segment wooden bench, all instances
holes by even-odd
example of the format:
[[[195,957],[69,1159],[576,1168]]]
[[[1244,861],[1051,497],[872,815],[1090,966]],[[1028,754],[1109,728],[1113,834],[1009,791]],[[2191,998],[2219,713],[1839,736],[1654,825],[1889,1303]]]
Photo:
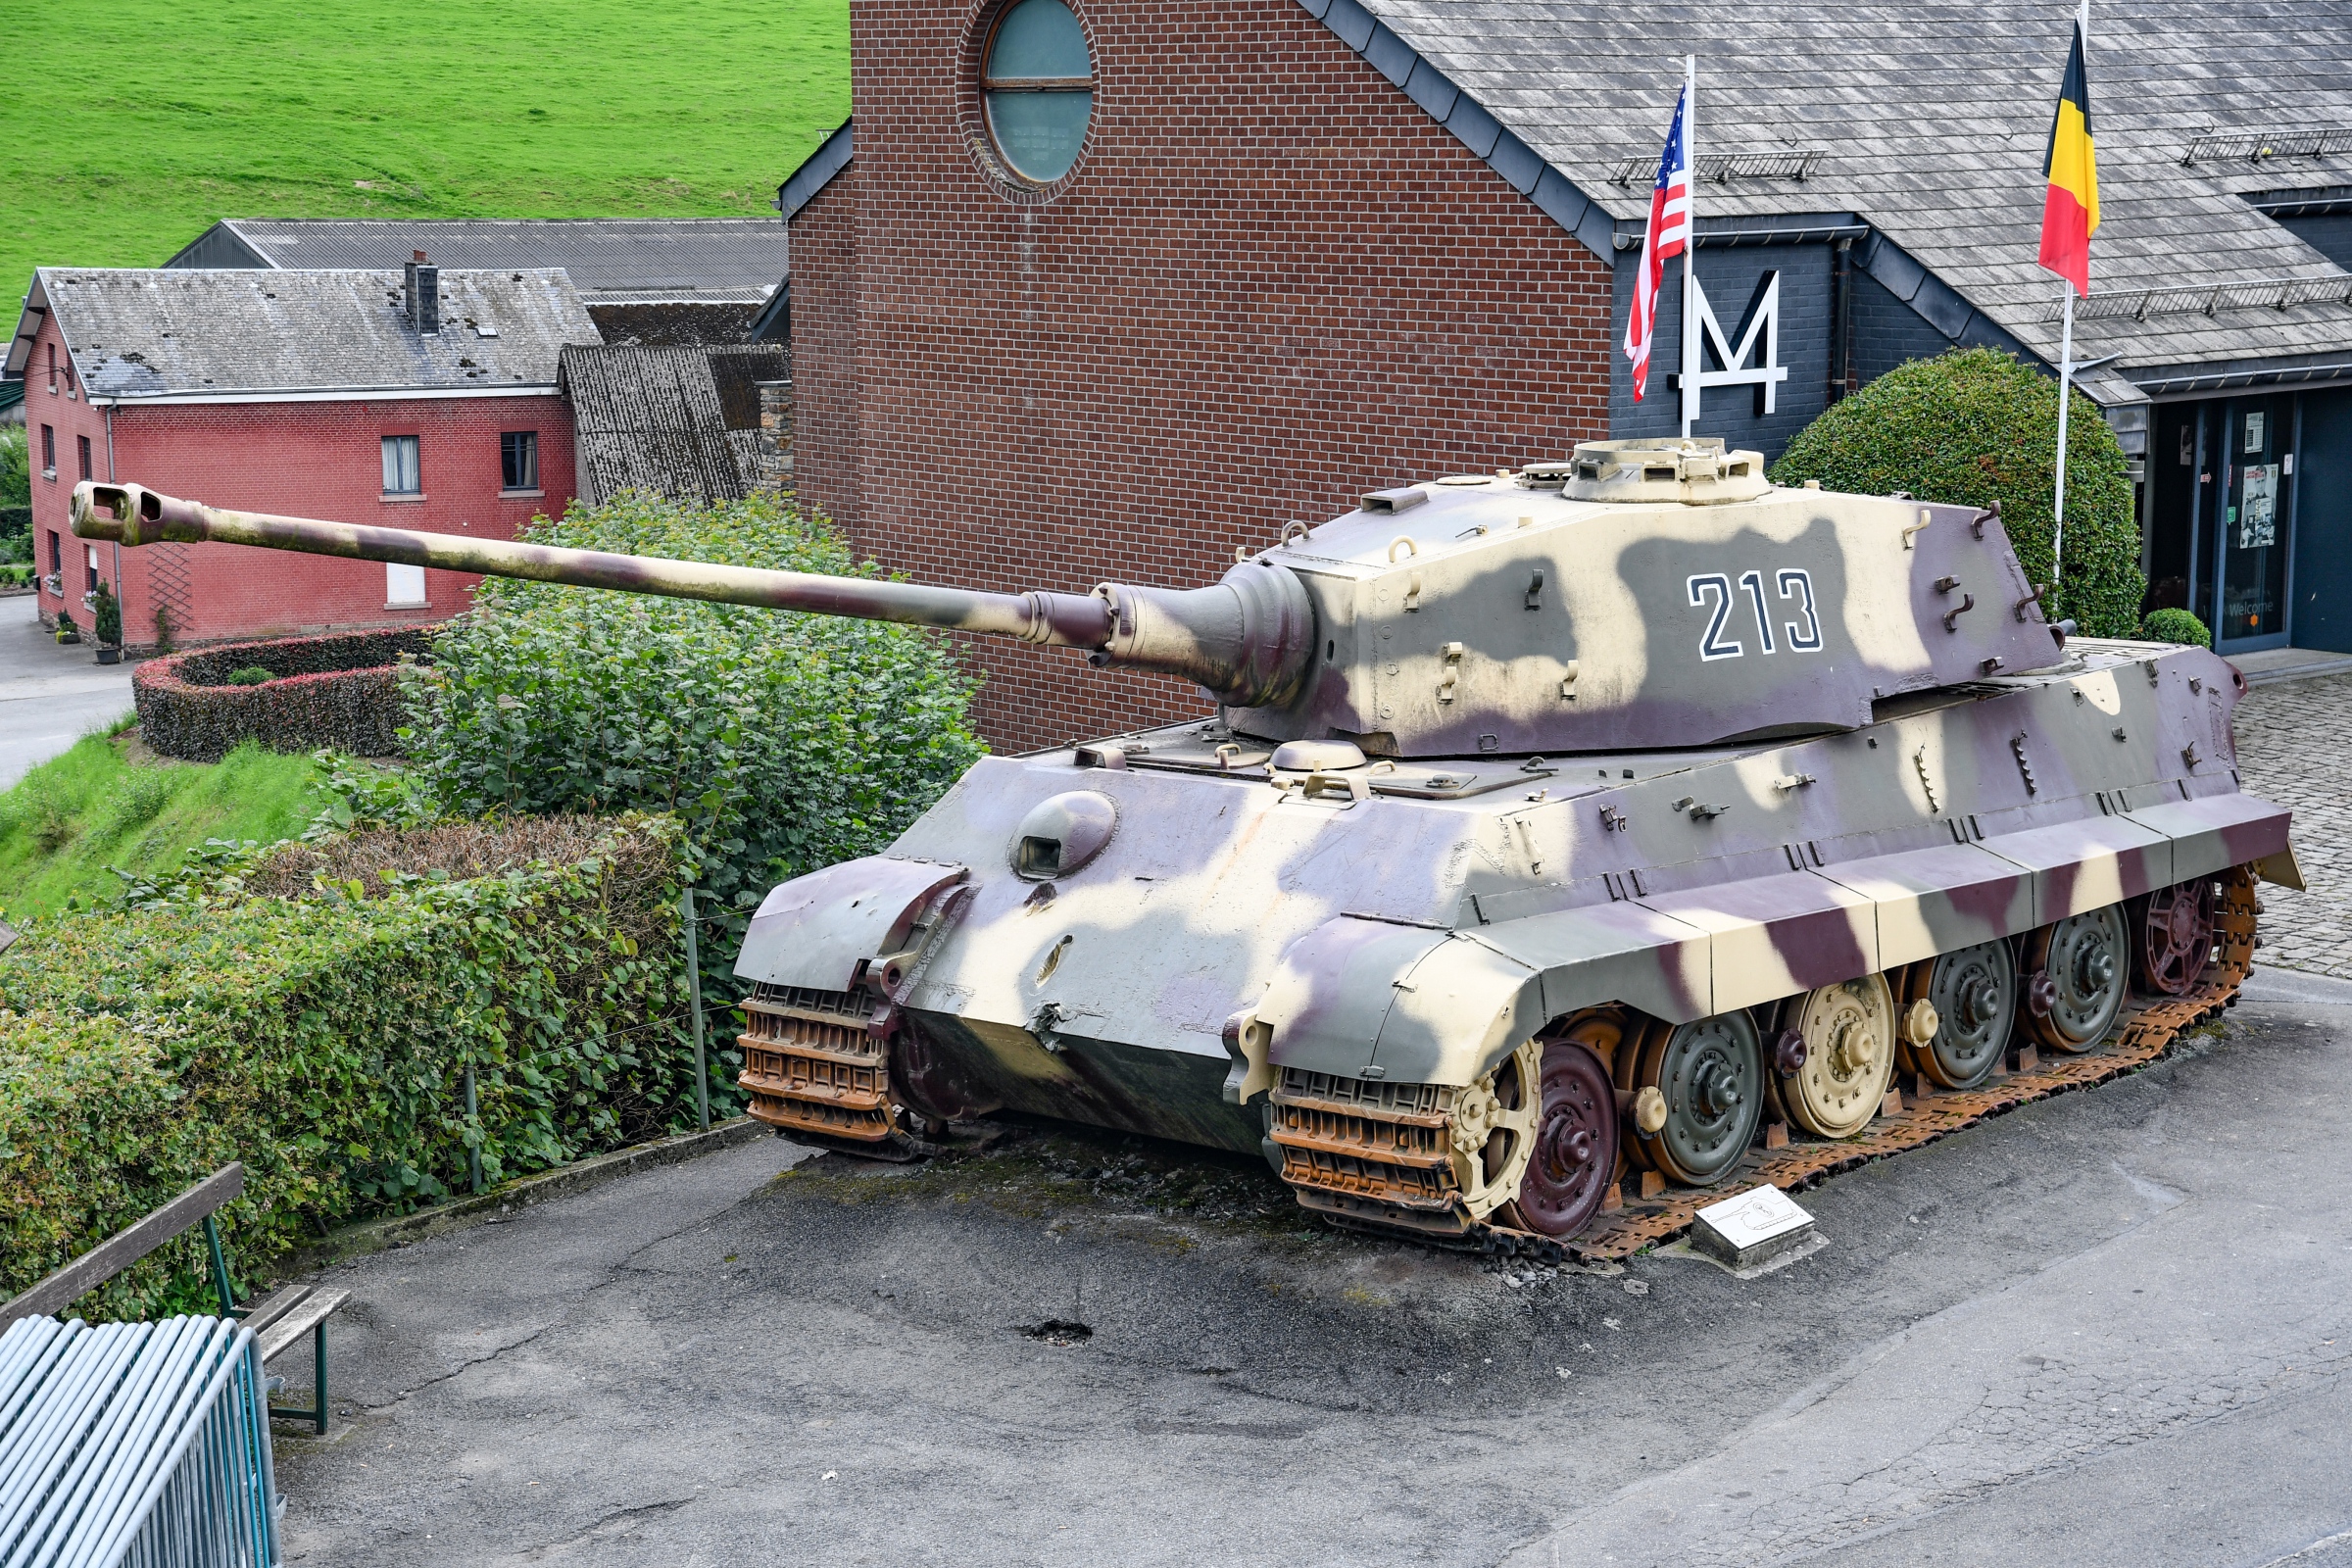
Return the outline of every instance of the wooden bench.
[[[224,1316],[239,1319],[256,1334],[264,1365],[309,1334],[313,1339],[315,1407],[308,1409],[270,1407],[270,1417],[313,1422],[316,1433],[324,1435],[328,1420],[326,1321],[349,1298],[349,1292],[291,1285],[241,1308],[236,1303],[215,1213],[243,1192],[244,1168],[232,1162],[114,1237],[58,1269],[0,1307],[0,1333],[23,1316],[56,1314],[156,1250],[200,1223],[205,1233],[213,1283]]]

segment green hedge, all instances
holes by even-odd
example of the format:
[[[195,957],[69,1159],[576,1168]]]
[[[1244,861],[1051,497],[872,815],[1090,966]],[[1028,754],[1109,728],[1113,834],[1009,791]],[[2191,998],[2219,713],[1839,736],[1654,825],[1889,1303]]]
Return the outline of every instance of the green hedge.
[[[468,1148],[479,1147],[486,1180],[497,1181],[690,1125],[694,1097],[675,914],[678,832],[668,818],[622,817],[579,858],[454,881],[387,870],[338,883],[316,874],[321,850],[309,846],[312,891],[299,900],[250,894],[234,876],[205,897],[151,898],[144,906],[36,922],[0,962],[0,1298],[14,1293],[233,1157],[247,1163],[248,1192],[224,1216],[243,1265],[256,1270],[303,1237],[337,1222],[430,1201],[466,1185]],[[160,1254],[80,1309],[126,1316],[166,1301],[173,1264]],[[475,1068],[478,1114],[465,1115],[463,1078]]]
[[[249,738],[273,751],[301,754],[325,746],[367,758],[398,755],[404,710],[398,662],[430,659],[432,627],[415,627],[228,645],[148,661],[134,671],[133,685],[143,740],[160,755],[190,760],[216,761]],[[235,675],[253,667],[273,677],[262,684],[231,684]]]
[[[2008,355],[1985,349],[1953,350],[1934,359],[1907,363],[1828,409],[1794,439],[1770,472],[1783,485],[1818,478],[1828,489],[1882,496],[1899,490],[1936,503],[1986,507],[1997,502],[2013,548],[2033,583],[2047,582],[2052,575],[2057,400],[2055,380]],[[2064,578],[2044,603],[2050,619],[2075,617],[2085,635],[2130,637],[2137,627],[2146,582],[2138,566],[2139,543],[2125,454],[2095,405],[2078,392],[2071,400]]]

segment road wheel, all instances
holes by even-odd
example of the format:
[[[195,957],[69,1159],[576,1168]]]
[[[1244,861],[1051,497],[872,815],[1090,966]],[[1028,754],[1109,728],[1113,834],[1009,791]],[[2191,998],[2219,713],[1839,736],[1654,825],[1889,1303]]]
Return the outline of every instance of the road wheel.
[[[1875,975],[1818,989],[1805,997],[1796,1014],[1804,1051],[1803,1060],[1781,1077],[1782,1096],[1791,1116],[1803,1127],[1826,1138],[1844,1138],[1860,1132],[1878,1114],[1893,1073],[1895,1042],[1895,1011],[1890,989],[1883,976]]]
[[[2022,966],[2029,974],[2046,978],[2048,984],[2038,989],[2048,1010],[2029,1005],[2022,1020],[2035,1042],[2062,1052],[2080,1054],[2095,1046],[2114,1024],[2126,999],[2130,954],[2122,905],[2113,906],[2068,917],[2034,931],[2028,938]]]
[[[1740,1158],[1753,1139],[1763,1110],[1766,1067],[1754,1020],[1743,1010],[1699,1019],[1654,1035],[1645,1045],[1638,1076],[1639,1085],[1656,1087],[1665,1102],[1665,1122],[1647,1145],[1648,1156],[1662,1173],[1683,1184],[1705,1187],[1720,1178]]]
[[[1569,1037],[1542,1041],[1540,1102],[1531,1154],[1517,1200],[1518,1215],[1528,1228],[1555,1237],[1574,1236],[1597,1213],[1616,1171],[1619,1142],[1619,1117],[1614,1089],[1598,1055],[1576,1038],[1573,1025]]]
[[[2177,884],[2129,903],[2127,909],[2132,932],[2136,984],[2151,994],[2175,997],[2187,993],[2200,979],[2213,952],[2218,898],[2215,883],[2209,878]]]
[[[1976,1087],[1991,1074],[2009,1044],[2017,1008],[2017,970],[2008,942],[1995,941],[1938,956],[1933,962],[1924,997],[1934,1007],[1939,1024],[1927,1046],[1912,1052],[1917,1064],[1936,1084],[1959,1091]]]

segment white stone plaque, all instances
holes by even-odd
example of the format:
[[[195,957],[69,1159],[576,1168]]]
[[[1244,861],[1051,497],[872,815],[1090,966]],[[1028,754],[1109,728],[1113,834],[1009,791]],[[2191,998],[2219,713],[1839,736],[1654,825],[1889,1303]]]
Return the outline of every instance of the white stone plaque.
[[[1780,1254],[1805,1242],[1814,1225],[1811,1216],[1776,1187],[1761,1186],[1697,1210],[1692,1244],[1738,1269]]]

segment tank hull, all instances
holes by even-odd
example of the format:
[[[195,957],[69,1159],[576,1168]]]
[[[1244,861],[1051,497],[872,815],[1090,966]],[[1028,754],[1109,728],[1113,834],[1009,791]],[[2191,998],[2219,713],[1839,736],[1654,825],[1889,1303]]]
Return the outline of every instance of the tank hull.
[[[1264,1150],[1298,1182],[1293,1155],[1413,1131],[1331,1107],[1371,1094],[1428,1119],[1563,1020],[1606,1013],[1660,1031],[1741,1013],[1764,1027],[1811,994],[1880,974],[1925,986],[1938,957],[1998,943],[2020,952],[2040,933],[2248,866],[2293,881],[2286,810],[2239,790],[2229,726],[2240,680],[2227,662],[2196,649],[2079,642],[2059,667],[1884,702],[1873,721],[1849,732],[1745,747],[1283,769],[1260,744],[1208,724],[979,764],[887,853],[780,887],[756,920],[737,972],[762,989],[840,992],[890,1044],[893,1102],[943,1120],[1007,1108],[1230,1150]],[[1110,831],[1081,865],[1054,875],[1022,874],[1024,823],[1073,795],[1107,803]],[[1639,1077],[1628,1049],[1607,1064],[1627,1093]],[[1465,1232],[1480,1218],[1453,1203],[1438,1231]],[[941,912],[927,927],[906,912],[928,899]],[[1370,1218],[1411,1224],[1393,1200]]]

